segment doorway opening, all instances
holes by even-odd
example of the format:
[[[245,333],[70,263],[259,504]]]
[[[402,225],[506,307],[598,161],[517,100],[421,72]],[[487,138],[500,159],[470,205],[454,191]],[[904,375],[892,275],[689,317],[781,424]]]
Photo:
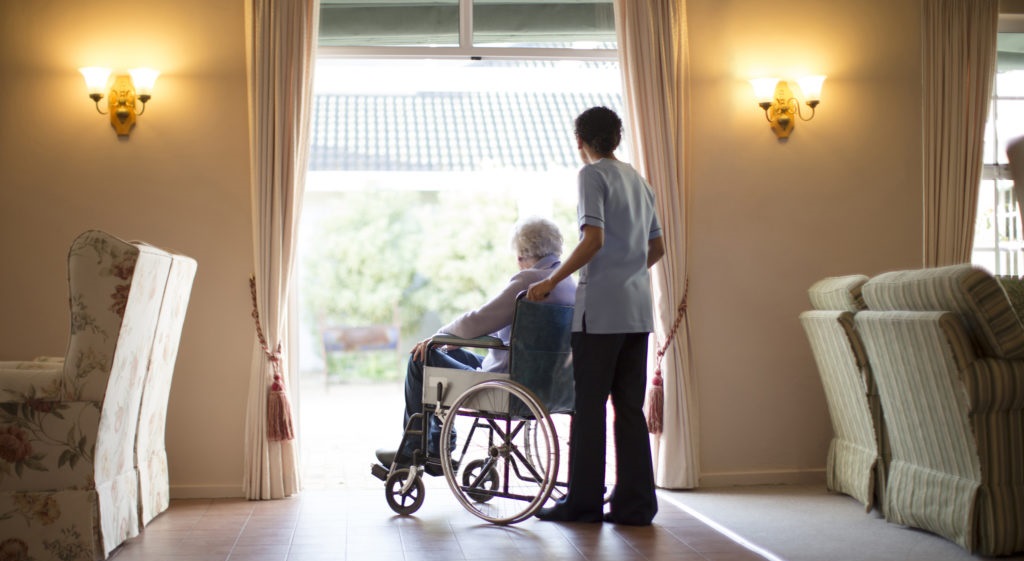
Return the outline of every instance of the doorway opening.
[[[572,129],[573,118],[589,106],[605,105],[621,113],[620,71],[616,62],[587,60],[407,60],[343,58],[318,61],[310,159],[295,269],[298,358],[300,445],[304,488],[376,487],[381,484],[367,472],[376,448],[396,448],[401,436],[405,366],[411,346],[463,312],[476,308],[505,285],[516,269],[508,242],[512,225],[519,218],[535,214],[553,219],[563,231],[565,256],[576,244],[576,174],[580,166]]]

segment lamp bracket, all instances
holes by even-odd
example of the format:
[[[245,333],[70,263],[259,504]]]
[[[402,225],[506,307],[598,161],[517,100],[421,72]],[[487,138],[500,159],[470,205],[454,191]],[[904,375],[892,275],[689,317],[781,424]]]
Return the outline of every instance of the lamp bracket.
[[[766,116],[771,125],[771,129],[780,140],[788,138],[794,127],[794,116],[799,114],[799,106],[786,80],[779,80],[774,93],[774,98],[766,112]]]
[[[108,107],[112,126],[119,136],[128,136],[136,120],[136,92],[130,76],[126,74],[116,75],[108,97]]]

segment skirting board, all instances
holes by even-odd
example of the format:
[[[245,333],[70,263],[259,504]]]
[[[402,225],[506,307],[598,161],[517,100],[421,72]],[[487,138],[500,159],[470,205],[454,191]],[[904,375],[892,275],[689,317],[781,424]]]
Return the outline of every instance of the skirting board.
[[[241,485],[197,485],[175,486],[170,486],[170,497],[172,500],[183,499],[208,499],[231,498],[241,498],[245,496]]]
[[[789,484],[814,484],[818,483],[825,484],[825,468],[816,468],[814,469],[796,469],[765,471],[735,472],[702,473],[699,479],[699,487],[703,488],[737,486],[756,485]]]

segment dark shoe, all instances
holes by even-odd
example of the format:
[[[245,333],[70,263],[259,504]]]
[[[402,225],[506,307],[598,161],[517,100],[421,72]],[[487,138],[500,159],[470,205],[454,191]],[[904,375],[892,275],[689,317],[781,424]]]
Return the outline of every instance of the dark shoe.
[[[398,455],[398,451],[391,449],[379,449],[374,453],[380,463],[389,468],[394,464],[397,458],[398,462],[398,467],[407,467],[411,462],[410,458],[403,454],[399,459]]]
[[[436,476],[440,476],[444,475],[442,460],[438,457],[429,457],[424,463],[424,471],[429,475]],[[453,459],[451,462],[453,471],[458,473],[459,466],[459,462]]]
[[[614,516],[613,512],[609,512],[603,515],[604,522],[612,523],[616,524],[634,526],[648,526],[652,524],[651,520],[636,520],[620,519]]]
[[[440,476],[444,475],[443,468],[439,459],[431,458],[424,463],[424,472],[429,475],[434,476]]]
[[[394,462],[395,457],[397,454],[397,450],[377,449],[375,453],[376,457],[380,463],[384,465],[389,466]]]
[[[537,518],[543,521],[566,522],[579,522],[596,523],[602,521],[602,515],[600,511],[590,512],[583,512],[577,511],[564,502],[557,502],[555,505],[538,510],[535,514]]]

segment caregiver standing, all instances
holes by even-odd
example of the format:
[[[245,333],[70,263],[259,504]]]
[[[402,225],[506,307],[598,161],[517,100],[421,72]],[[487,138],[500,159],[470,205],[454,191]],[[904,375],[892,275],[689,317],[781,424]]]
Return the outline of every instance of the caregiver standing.
[[[649,525],[658,510],[647,425],[643,410],[646,387],[648,339],[654,327],[649,268],[666,253],[651,187],[633,167],[618,160],[613,153],[621,141],[622,123],[616,112],[604,107],[592,107],[575,119],[575,134],[583,166],[578,175],[580,242],[570,256],[545,279],[530,286],[526,298],[541,301],[557,284],[577,271],[581,271],[576,293],[572,340],[576,402],[570,433],[569,488],[565,497],[552,506],[538,511],[537,518],[552,521],[610,522],[631,525]],[[612,399],[616,456],[616,482],[607,515],[603,512],[606,436],[606,401]]]

